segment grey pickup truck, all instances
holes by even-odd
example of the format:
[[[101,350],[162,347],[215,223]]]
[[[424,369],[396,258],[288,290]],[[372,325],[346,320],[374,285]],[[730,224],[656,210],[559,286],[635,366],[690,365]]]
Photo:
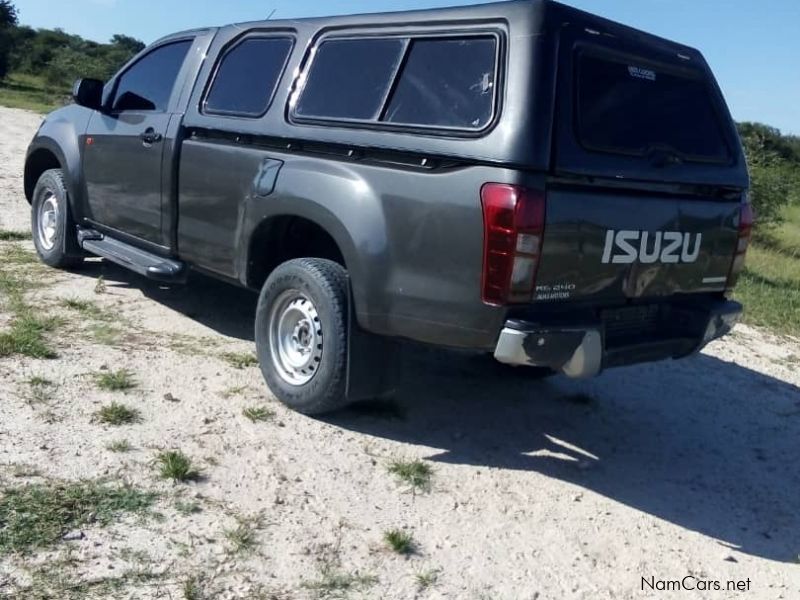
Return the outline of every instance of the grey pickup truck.
[[[743,266],[753,221],[747,168],[735,126],[708,65],[697,50],[546,0],[520,0],[458,8],[331,18],[256,22],[177,33],[152,44],[108,81],[78,80],[73,104],[48,115],[30,146],[23,175],[37,251],[47,265],[71,269],[88,256],[99,256],[161,282],[180,283],[194,270],[260,292],[255,325],[256,348],[266,382],[279,399],[300,413],[319,414],[391,389],[397,339],[475,351],[530,373],[590,377],[614,366],[688,356],[731,330],[743,308],[729,297]]]

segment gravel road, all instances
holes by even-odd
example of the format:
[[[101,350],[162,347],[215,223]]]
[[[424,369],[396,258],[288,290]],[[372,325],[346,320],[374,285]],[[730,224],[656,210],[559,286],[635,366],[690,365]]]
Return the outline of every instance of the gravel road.
[[[395,405],[366,405],[323,420],[304,418],[282,408],[264,386],[257,367],[231,364],[229,353],[253,353],[254,295],[196,276],[187,287],[163,287],[98,260],[71,274],[30,266],[41,286],[28,295],[29,304],[66,321],[51,338],[59,359],[0,358],[0,490],[57,480],[112,480],[159,493],[156,518],[124,517],[106,528],[92,523],[53,549],[26,555],[0,555],[0,598],[36,598],[32,590],[61,590],[51,597],[69,598],[68,589],[115,598],[214,598],[551,599],[727,598],[792,599],[800,595],[800,341],[745,326],[692,359],[616,370],[584,383],[557,377],[538,383],[521,375],[502,380],[473,357],[422,348],[403,349],[400,387]],[[0,229],[26,229],[29,217],[20,179],[25,149],[41,118],[31,113],[0,108]],[[153,458],[164,449],[181,449],[203,473],[196,482],[172,485],[159,479]],[[387,471],[391,461],[420,459],[433,468],[430,490],[412,490]],[[94,417],[99,408],[116,400],[139,409],[142,421],[121,427],[104,426]],[[138,385],[126,393],[98,390],[96,373],[129,369]],[[687,583],[717,579],[724,590],[665,593],[647,587],[689,576]],[[405,529],[416,540],[416,552],[404,557],[389,550],[382,537],[389,529]],[[36,375],[53,381],[45,396],[31,400],[28,381]],[[255,424],[243,416],[244,408],[267,406],[275,417]],[[736,595],[724,589],[728,580],[749,581],[749,591]],[[81,299],[95,308],[80,313],[64,306],[64,299]],[[246,549],[236,545],[236,527],[252,532]],[[121,578],[113,593],[96,591],[107,578]],[[125,439],[131,450],[112,453],[108,445]],[[188,596],[188,580],[207,595]],[[0,310],[0,329],[9,319],[8,308]]]

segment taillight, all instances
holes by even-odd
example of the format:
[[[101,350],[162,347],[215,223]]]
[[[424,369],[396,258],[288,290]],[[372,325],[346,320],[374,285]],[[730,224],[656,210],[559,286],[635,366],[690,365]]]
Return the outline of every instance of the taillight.
[[[530,302],[533,298],[536,277],[541,253],[545,221],[546,200],[544,192],[506,184],[486,183],[481,191],[484,220],[484,255],[482,285],[482,300],[488,304],[497,305],[513,302]]]
[[[751,204],[747,200],[741,204],[737,244],[726,286],[727,291],[732,291],[736,284],[740,274],[744,268],[747,250],[750,242],[754,220],[754,212]]]

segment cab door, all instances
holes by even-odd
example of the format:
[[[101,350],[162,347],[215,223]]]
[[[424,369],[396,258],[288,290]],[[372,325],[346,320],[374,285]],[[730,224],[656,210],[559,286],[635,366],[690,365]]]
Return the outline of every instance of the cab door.
[[[151,49],[119,75],[111,84],[111,89],[102,112],[95,112],[89,124],[84,142],[84,174],[87,192],[87,217],[91,223],[107,233],[119,232],[161,246],[169,246],[162,226],[168,197],[162,189],[162,174],[165,162],[171,164],[165,154],[171,120],[181,118],[176,112],[176,99],[180,92],[184,63],[193,44],[193,37],[167,41]]]

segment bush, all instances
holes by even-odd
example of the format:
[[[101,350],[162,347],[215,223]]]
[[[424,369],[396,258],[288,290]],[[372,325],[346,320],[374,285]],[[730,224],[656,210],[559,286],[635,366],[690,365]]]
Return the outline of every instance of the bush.
[[[800,139],[794,136],[784,136],[777,129],[758,123],[740,123],[739,128],[740,135],[747,158],[751,179],[751,199],[755,208],[758,226],[768,228],[781,222],[781,214],[784,207],[791,202],[800,200]]]

